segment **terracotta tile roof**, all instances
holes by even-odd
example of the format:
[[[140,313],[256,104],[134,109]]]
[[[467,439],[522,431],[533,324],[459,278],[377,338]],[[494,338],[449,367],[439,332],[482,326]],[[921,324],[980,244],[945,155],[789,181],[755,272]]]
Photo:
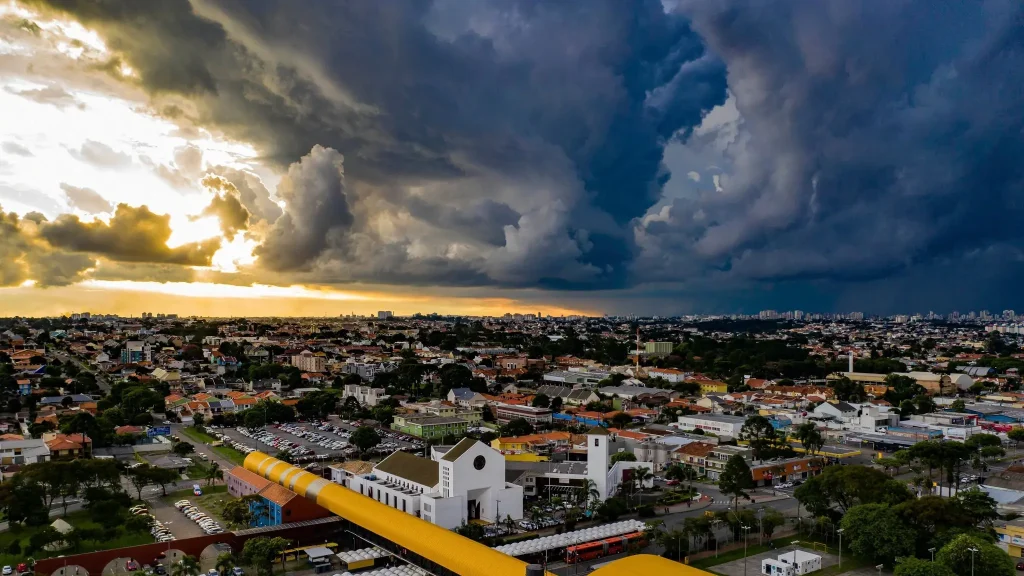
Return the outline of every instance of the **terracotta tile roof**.
[[[715,446],[709,443],[699,442],[694,442],[678,448],[675,452],[681,454],[698,457],[705,457],[713,450]]]
[[[269,480],[250,471],[241,466],[236,466],[227,473],[231,476],[233,476],[242,482],[253,487],[258,492],[262,490],[267,486],[273,483]]]
[[[293,498],[297,497],[297,494],[278,484],[274,483],[269,483],[266,487],[259,491],[259,495],[264,498],[281,506],[283,506],[289,502]]]
[[[139,434],[143,433],[143,428],[136,426],[126,425],[115,428],[115,434],[119,435],[124,434]]]
[[[7,433],[0,435],[0,441],[13,440],[23,440],[25,439],[23,435],[10,433]]]

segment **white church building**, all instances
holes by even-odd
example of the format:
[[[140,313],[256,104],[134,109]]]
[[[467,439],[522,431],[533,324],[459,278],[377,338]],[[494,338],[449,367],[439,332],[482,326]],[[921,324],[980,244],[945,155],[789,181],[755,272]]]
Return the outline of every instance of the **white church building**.
[[[399,451],[395,452],[374,466],[370,473],[356,474],[332,466],[332,480],[377,501],[446,528],[451,529],[476,519],[494,523],[510,517],[515,520],[523,519],[523,487],[505,482],[505,459],[501,453],[471,438],[465,438],[446,451],[434,450],[430,459]]]

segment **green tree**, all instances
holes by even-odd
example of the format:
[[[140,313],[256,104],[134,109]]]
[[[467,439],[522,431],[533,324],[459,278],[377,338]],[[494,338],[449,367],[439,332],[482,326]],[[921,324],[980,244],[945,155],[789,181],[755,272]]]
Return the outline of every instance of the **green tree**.
[[[773,457],[773,451],[778,439],[777,432],[769,420],[765,416],[756,415],[748,418],[742,427],[740,433],[740,439],[748,441],[755,460],[762,460]]]
[[[628,511],[627,503],[621,498],[613,497],[607,499],[598,506],[596,510],[597,516],[606,522],[613,522]]]
[[[221,576],[227,576],[232,569],[236,566],[236,560],[233,554],[229,552],[219,554],[216,560],[215,567]]]
[[[612,464],[622,461],[634,462],[638,460],[633,452],[625,451],[621,452],[617,452],[613,454],[610,460]]]
[[[859,504],[880,503],[895,505],[910,499],[912,495],[902,482],[890,478],[883,471],[870,467],[855,465],[826,467],[820,475],[811,478],[794,491],[794,495],[813,516],[836,516]]]
[[[185,456],[191,454],[195,452],[195,448],[191,443],[187,442],[178,442],[173,445],[172,450],[174,453],[180,456]]]
[[[947,566],[958,576],[969,576],[972,572],[972,556],[974,574],[987,576],[1012,576],[1016,573],[1013,561],[1008,554],[996,546],[982,539],[965,534],[961,534],[953,539],[936,553],[936,561]],[[972,553],[972,548],[978,551]]]
[[[966,410],[966,406],[965,402],[961,399],[957,399],[950,405],[950,409],[955,412],[963,412]]]
[[[845,375],[831,382],[835,391],[837,399],[848,402],[860,402],[865,400],[866,396],[863,385],[853,381]]]
[[[851,508],[842,519],[841,525],[845,532],[844,538],[849,544],[850,549],[857,555],[890,565],[894,562],[895,558],[913,554],[914,550],[914,531],[906,525],[891,508],[883,504],[863,504]]]
[[[785,516],[777,510],[770,508],[766,508],[760,520],[761,528],[763,535],[767,538],[771,538],[776,528],[783,526],[785,523]]]
[[[751,471],[744,458],[738,454],[733,456],[727,461],[725,466],[719,477],[719,489],[721,493],[732,497],[734,504],[734,510],[738,510],[738,500],[741,496],[746,499],[750,498],[746,491],[754,487],[754,483]]]
[[[359,449],[362,453],[366,453],[381,442],[381,439],[375,428],[363,426],[353,432],[350,438],[350,442]]]
[[[536,407],[547,408],[550,406],[550,399],[547,395],[543,394],[537,394],[534,398],[532,402],[532,406]]]
[[[502,435],[506,437],[513,437],[531,434],[534,432],[533,426],[523,418],[517,418],[510,421],[502,427]]]
[[[263,427],[266,423],[264,412],[254,409],[250,409],[245,411],[243,418],[243,424],[246,428],[253,429]]]
[[[939,562],[934,562],[910,556],[899,558],[895,567],[894,576],[958,576],[947,566]]]
[[[173,564],[170,572],[170,576],[199,576],[201,573],[201,569],[198,560],[193,556],[188,555],[177,562]]]
[[[816,424],[808,422],[799,426],[793,436],[803,447],[807,455],[813,456],[819,452],[825,443],[824,437],[817,429]]]
[[[299,413],[308,418],[318,418],[322,419],[326,418],[333,413],[338,401],[338,396],[326,391],[319,390],[307,394],[301,398],[297,404],[297,408]]]
[[[1016,447],[1019,447],[1019,443],[1024,440],[1024,427],[1015,427],[1007,433],[1009,439],[1014,441],[1016,443]]]
[[[249,495],[241,498],[229,500],[223,507],[221,511],[221,516],[229,526],[237,528],[248,528],[252,526],[254,518],[253,503],[263,499],[257,495]]]
[[[242,556],[244,563],[255,567],[259,576],[271,576],[273,568],[273,562],[280,557],[283,551],[288,549],[289,541],[280,537],[257,537],[246,541],[243,547]]]
[[[633,423],[633,418],[628,414],[624,412],[619,412],[613,416],[611,421],[612,425],[618,428],[625,428]]]

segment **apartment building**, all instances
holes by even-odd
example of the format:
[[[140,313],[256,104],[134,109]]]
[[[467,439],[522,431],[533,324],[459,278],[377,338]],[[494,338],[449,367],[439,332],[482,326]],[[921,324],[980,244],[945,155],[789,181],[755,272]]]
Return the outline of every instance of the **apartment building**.
[[[374,388],[369,386],[354,384],[346,384],[344,387],[344,398],[353,397],[361,404],[368,406],[375,406],[385,399],[389,397],[384,388]]]
[[[316,354],[307,350],[291,357],[290,361],[291,365],[303,372],[326,372],[326,357],[322,354]]]

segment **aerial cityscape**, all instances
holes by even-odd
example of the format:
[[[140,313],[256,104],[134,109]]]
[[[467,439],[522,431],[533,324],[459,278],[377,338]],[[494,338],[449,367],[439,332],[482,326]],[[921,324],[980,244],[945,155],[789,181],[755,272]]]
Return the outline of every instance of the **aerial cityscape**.
[[[749,576],[1013,576],[1024,570],[1024,163],[1024,4],[1012,0],[148,0],[0,0],[0,576]]]

